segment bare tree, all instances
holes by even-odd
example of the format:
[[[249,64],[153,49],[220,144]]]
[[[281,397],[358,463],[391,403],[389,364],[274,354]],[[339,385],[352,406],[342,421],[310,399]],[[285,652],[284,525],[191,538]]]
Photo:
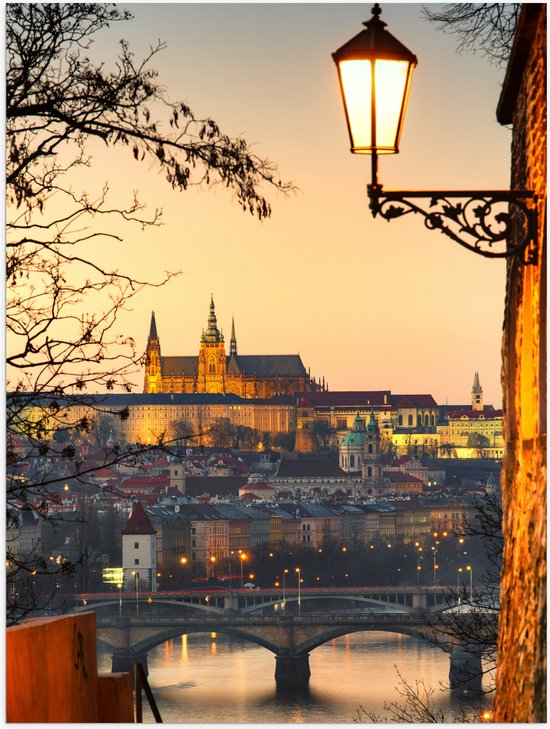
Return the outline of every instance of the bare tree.
[[[443,6],[443,10],[435,10],[431,5],[422,5],[422,13],[426,19],[437,24],[441,31],[456,35],[458,52],[479,52],[497,66],[503,66],[507,63],[511,50],[516,26],[519,14],[520,4],[492,3],[451,3]]]
[[[160,42],[138,63],[124,40],[111,71],[106,64],[96,65],[86,55],[95,35],[112,24],[130,20],[132,15],[111,4],[59,3],[11,3],[6,6],[6,64],[7,284],[6,307],[8,383],[7,413],[8,527],[15,534],[21,523],[21,516],[29,511],[49,520],[48,504],[69,477],[83,483],[93,468],[116,464],[151,449],[109,449],[99,465],[89,466],[78,453],[78,441],[90,431],[90,415],[74,419],[75,404],[96,408],[105,416],[128,418],[128,411],[108,412],[86,394],[91,386],[98,390],[131,389],[131,377],[143,359],[132,337],[117,331],[117,316],[145,286],[160,286],[176,274],[164,273],[156,283],[136,279],[129,271],[115,270],[98,255],[98,242],[123,241],[111,224],[120,221],[139,228],[160,224],[161,210],[147,211],[134,192],[125,206],[110,203],[109,184],[96,191],[80,189],[81,177],[92,164],[90,150],[94,141],[128,150],[129,157],[155,167],[173,189],[184,191],[191,185],[227,186],[241,208],[262,220],[272,213],[263,191],[264,187],[287,194],[293,186],[280,180],[273,164],[252,154],[245,140],[228,138],[213,119],[198,119],[185,103],[169,101],[149,64],[164,47]],[[17,536],[7,546],[11,620],[18,620],[34,602],[26,578],[55,574],[70,567],[45,565],[37,551],[22,553]]]

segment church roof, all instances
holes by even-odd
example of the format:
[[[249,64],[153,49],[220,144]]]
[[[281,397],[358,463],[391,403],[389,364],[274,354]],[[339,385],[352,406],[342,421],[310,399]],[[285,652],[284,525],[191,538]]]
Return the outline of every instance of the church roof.
[[[122,535],[136,535],[157,534],[144,510],[143,505],[139,501],[134,504],[132,513],[126,525],[122,531]]]
[[[161,356],[161,369],[163,377],[170,376],[180,376],[184,375],[190,377],[196,375],[198,370],[198,356]]]
[[[295,354],[293,355],[240,355],[236,356],[236,361],[241,371],[246,375],[265,376],[290,376],[294,375],[301,376],[306,376],[307,372],[302,362],[300,355]]]
[[[282,457],[277,473],[277,478],[309,478],[332,477],[343,477],[347,475],[334,461],[328,458],[316,458],[300,459],[288,458]]]
[[[307,372],[302,362],[300,355],[239,355],[232,357],[226,356],[227,364],[232,359],[236,367],[232,366],[230,375],[238,372],[251,376],[265,377],[288,376],[306,376]],[[176,376],[184,376],[191,377],[195,376],[198,370],[198,356],[161,356],[161,368],[163,377]]]

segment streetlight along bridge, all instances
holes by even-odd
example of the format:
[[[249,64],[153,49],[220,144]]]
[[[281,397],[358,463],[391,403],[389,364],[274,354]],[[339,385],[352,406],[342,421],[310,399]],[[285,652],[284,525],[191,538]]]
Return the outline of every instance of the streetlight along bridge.
[[[139,609],[140,605],[154,604],[158,607],[169,605],[194,612],[199,611],[221,614],[250,614],[260,612],[286,615],[321,608],[339,612],[343,610],[389,610],[408,613],[420,611],[437,612],[453,605],[453,591],[448,587],[370,587],[226,590],[209,587],[185,591],[155,592],[94,593],[72,595],[76,609],[84,609],[90,606],[106,608],[118,605],[120,614]]]

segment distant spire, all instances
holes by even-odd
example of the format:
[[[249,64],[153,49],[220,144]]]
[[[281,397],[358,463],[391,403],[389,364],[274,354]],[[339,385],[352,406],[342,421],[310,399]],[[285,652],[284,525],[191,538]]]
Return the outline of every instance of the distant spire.
[[[483,411],[483,390],[480,384],[479,376],[477,370],[475,373],[474,380],[471,393],[472,397],[471,401],[472,403],[472,410],[479,411]]]
[[[156,325],[155,315],[154,311],[152,311],[151,320],[150,326],[149,339],[158,339],[158,337]]]
[[[232,324],[230,344],[230,356],[234,355],[237,356],[237,344],[235,332],[234,317],[232,317]]]

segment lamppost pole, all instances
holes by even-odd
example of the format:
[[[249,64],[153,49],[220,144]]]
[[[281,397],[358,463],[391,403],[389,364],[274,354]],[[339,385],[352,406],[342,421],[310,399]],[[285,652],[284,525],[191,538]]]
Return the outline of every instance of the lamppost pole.
[[[296,568],[296,572],[298,575],[298,614],[300,617],[301,613],[301,568]]]
[[[136,614],[139,614],[139,574],[136,570],[134,573],[135,583],[136,605]]]
[[[466,569],[469,573],[470,579],[470,603],[472,606],[473,602],[473,570],[471,566],[467,564]]]
[[[117,588],[118,586],[119,594],[119,617],[121,617],[122,611],[122,584],[120,583],[118,583]]]
[[[283,572],[283,611],[286,616],[286,574],[288,573],[288,569],[284,569]]]
[[[242,553],[239,555],[240,559],[240,588],[243,589],[243,566],[244,562],[247,558],[247,557],[246,553]]]

